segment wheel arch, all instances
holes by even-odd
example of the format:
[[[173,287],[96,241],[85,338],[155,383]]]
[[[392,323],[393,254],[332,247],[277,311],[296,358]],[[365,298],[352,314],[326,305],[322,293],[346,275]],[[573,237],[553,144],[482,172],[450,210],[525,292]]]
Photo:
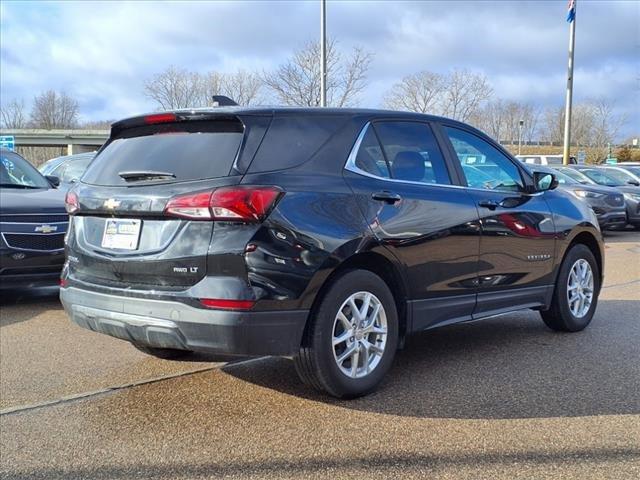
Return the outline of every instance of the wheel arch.
[[[329,272],[321,281],[310,303],[310,317],[317,308],[325,293],[335,279],[350,270],[367,270],[377,275],[386,283],[394,298],[398,315],[399,325],[399,345],[403,344],[406,333],[410,331],[411,313],[408,307],[408,288],[396,259],[383,247],[379,247],[370,250],[357,252],[344,259]],[[303,337],[305,339],[311,322],[307,322]]]
[[[602,240],[598,240],[597,234],[591,231],[585,229],[572,236],[570,240],[566,242],[566,246],[562,254],[562,261],[557,264],[560,266],[568,253],[575,244],[584,244],[593,254],[596,260],[598,266],[600,279],[600,285],[602,285],[604,278],[604,252],[602,244]]]

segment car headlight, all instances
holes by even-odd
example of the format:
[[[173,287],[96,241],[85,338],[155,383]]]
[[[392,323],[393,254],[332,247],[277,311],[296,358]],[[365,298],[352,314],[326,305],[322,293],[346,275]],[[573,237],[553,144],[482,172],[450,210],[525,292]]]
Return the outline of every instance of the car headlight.
[[[590,199],[594,199],[601,198],[605,196],[604,194],[598,193],[582,190],[576,190],[572,192],[572,193],[579,198],[584,199],[588,198]]]
[[[640,194],[625,193],[623,194],[625,198],[626,199],[634,201],[639,202],[640,202]]]

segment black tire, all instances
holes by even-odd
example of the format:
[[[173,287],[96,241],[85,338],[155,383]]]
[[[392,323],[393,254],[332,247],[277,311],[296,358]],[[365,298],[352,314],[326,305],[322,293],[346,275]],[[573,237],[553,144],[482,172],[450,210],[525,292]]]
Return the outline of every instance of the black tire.
[[[582,244],[575,244],[566,254],[559,271],[550,308],[539,312],[545,324],[551,329],[556,331],[571,332],[581,331],[588,326],[592,319],[597,306],[598,297],[600,290],[600,272],[594,256],[590,249],[586,246]],[[580,259],[586,260],[590,265],[593,277],[593,297],[587,313],[583,316],[579,318],[572,313],[567,296],[567,289],[570,273],[573,266]]]
[[[193,353],[188,350],[171,349],[163,348],[159,348],[153,347],[137,344],[132,344],[136,349],[146,354],[159,358],[169,360],[175,360],[183,358],[188,356]]]
[[[299,377],[304,383],[338,398],[353,398],[367,394],[376,389],[391,366],[398,344],[398,315],[393,295],[384,281],[374,273],[364,270],[348,270],[339,276],[324,294],[311,316],[303,343],[298,354],[294,358],[294,364]],[[379,300],[385,313],[387,325],[386,344],[378,362],[371,372],[360,378],[351,378],[341,371],[334,355],[334,347],[332,341],[334,333],[334,324],[339,310],[350,296],[359,292],[370,292]],[[356,369],[359,361],[355,361]]]

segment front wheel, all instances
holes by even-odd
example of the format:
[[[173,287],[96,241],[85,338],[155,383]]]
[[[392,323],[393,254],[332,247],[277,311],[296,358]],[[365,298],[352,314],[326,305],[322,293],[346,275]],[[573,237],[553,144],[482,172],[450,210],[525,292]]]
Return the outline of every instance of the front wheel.
[[[397,349],[398,335],[398,318],[394,298],[386,283],[379,277],[371,272],[363,270],[351,270],[338,277],[325,294],[310,319],[309,329],[298,354],[294,359],[295,368],[303,382],[339,398],[352,398],[364,395],[374,390],[390,367]]]
[[[594,256],[590,249],[584,245],[578,244],[570,249],[561,265],[551,305],[548,310],[540,312],[543,320],[548,327],[557,331],[574,332],[583,330],[591,321],[595,312],[600,288],[600,272]]]

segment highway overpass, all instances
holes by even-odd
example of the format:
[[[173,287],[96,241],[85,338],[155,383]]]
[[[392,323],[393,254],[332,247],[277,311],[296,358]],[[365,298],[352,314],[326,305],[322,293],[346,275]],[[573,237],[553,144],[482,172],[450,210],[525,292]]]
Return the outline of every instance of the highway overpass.
[[[0,129],[0,136],[15,136],[15,147],[55,147],[66,146],[68,155],[97,150],[107,139],[109,135],[109,130],[56,129],[55,130],[35,129]]]

